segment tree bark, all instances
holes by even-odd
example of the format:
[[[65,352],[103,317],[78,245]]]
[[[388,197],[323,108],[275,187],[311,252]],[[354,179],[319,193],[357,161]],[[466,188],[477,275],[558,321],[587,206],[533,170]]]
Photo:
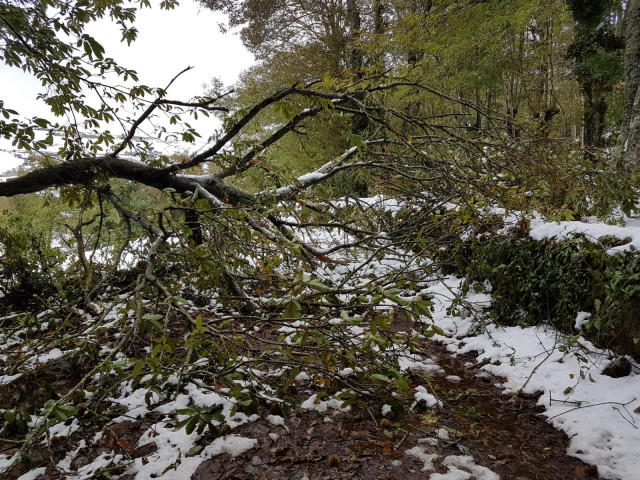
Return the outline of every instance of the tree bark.
[[[191,241],[193,242],[194,246],[198,246],[204,244],[204,237],[202,227],[200,220],[199,214],[197,209],[193,208],[194,209],[188,209],[184,211],[185,219],[185,225],[189,228],[191,232],[189,236]]]
[[[98,157],[74,162],[67,162],[35,171],[0,184],[0,196],[12,196],[38,192],[51,187],[58,187],[66,185],[91,185],[97,174],[134,181],[161,190],[171,187],[179,193],[194,192],[199,187],[203,188],[222,202],[237,206],[254,204],[255,200],[251,195],[224,184],[220,179],[213,175],[196,178],[186,175],[177,174],[166,169],[151,167],[140,163],[118,158],[108,157]]]
[[[355,0],[347,0],[347,15],[349,31],[349,44],[348,61],[349,69],[359,77],[360,77],[362,73],[361,71],[364,63],[362,49],[360,44],[361,38],[361,15]]]
[[[591,83],[587,83],[582,86],[584,97],[584,145],[591,147],[601,147],[604,145],[603,132],[604,134],[605,117],[607,109],[607,105],[603,90],[597,84]]]
[[[625,164],[634,169],[640,167],[640,48],[640,0],[629,0],[625,20],[625,54],[624,61],[626,88],[625,103],[625,131],[622,136],[624,157]]]

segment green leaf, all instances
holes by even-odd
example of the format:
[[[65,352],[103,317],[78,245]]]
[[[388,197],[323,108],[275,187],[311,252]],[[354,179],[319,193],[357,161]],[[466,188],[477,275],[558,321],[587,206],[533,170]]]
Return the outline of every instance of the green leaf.
[[[446,336],[446,335],[445,331],[441,329],[441,328],[434,324],[432,324],[431,327],[432,331],[433,331],[437,334],[442,336]]]
[[[176,295],[172,297],[172,301],[177,304],[187,304],[189,303],[188,300],[187,300],[182,297]]]
[[[197,416],[193,416],[186,425],[185,428],[186,433],[189,435],[194,431],[198,423],[198,418]]]
[[[314,279],[307,282],[307,285],[311,288],[320,292],[327,292],[331,290],[331,288],[324,284],[319,280],[315,279]]]
[[[57,408],[55,408],[52,412],[53,416],[58,420],[61,422],[65,422],[66,421],[68,417],[61,411]]]
[[[35,120],[34,118],[34,123],[38,126],[44,128],[46,128],[49,124],[48,120],[40,118],[36,118]]]
[[[404,377],[400,376],[394,380],[394,384],[396,388],[400,391],[405,392],[409,390],[410,388],[410,383],[408,379]]]
[[[291,300],[287,305],[283,314],[283,319],[292,319],[299,318],[302,308],[300,304],[295,300]]]
[[[369,376],[371,379],[379,381],[385,383],[391,383],[391,379],[388,377],[384,375],[380,374],[373,374]]]
[[[145,365],[145,363],[143,359],[141,359],[136,362],[131,374],[134,379],[138,378],[142,372],[143,369]]]
[[[71,405],[60,405],[56,408],[61,411],[68,416],[70,416],[75,415],[77,411],[75,407]]]
[[[216,421],[220,423],[221,424],[225,424],[226,422],[226,417],[222,414],[215,414],[211,416],[211,419]]]
[[[407,306],[411,304],[410,300],[403,299],[395,295],[391,294],[387,294],[386,297],[398,305],[403,306]]]
[[[204,447],[199,445],[196,445],[189,450],[186,455],[189,456],[194,456],[201,452]]]

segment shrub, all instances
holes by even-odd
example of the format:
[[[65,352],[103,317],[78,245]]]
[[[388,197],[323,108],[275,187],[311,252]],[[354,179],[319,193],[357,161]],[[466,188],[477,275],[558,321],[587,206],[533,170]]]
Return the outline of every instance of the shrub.
[[[488,279],[493,287],[492,319],[503,325],[532,325],[549,324],[567,333],[575,333],[576,314],[581,311],[593,313],[590,320],[582,329],[584,334],[597,345],[612,348],[619,353],[640,356],[640,255],[636,252],[610,256],[600,245],[579,237],[564,241],[536,241],[526,238],[494,237],[488,240],[463,247],[452,259],[457,273],[466,276],[466,286]]]

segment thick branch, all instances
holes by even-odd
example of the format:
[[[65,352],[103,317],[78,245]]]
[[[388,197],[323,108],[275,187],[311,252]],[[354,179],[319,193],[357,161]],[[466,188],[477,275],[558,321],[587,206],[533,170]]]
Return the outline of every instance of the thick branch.
[[[285,125],[278,129],[266,139],[259,144],[254,146],[247,152],[236,162],[231,165],[218,174],[219,178],[225,178],[242,172],[246,170],[252,165],[251,162],[257,154],[275,143],[287,133],[293,131],[300,122],[306,118],[314,116],[321,111],[318,107],[313,109],[309,109],[297,115]]]
[[[134,161],[108,157],[99,157],[72,162],[67,162],[34,171],[23,176],[11,179],[4,183],[0,183],[0,196],[8,197],[23,194],[34,193],[53,187],[59,187],[67,185],[91,185],[96,174],[101,173],[110,177],[129,180],[158,189],[174,188],[178,193],[193,192],[200,187],[207,191],[221,201],[234,206],[249,205],[253,204],[254,200],[252,196],[227,185],[215,176],[205,176],[177,175],[166,170],[148,166]]]
[[[355,99],[359,96],[366,94],[369,90],[364,90],[347,93],[337,93],[323,92],[306,88],[301,88],[294,85],[275,94],[267,98],[252,108],[229,129],[213,146],[194,157],[190,161],[173,165],[166,170],[184,170],[196,166],[209,160],[221,151],[234,137],[240,133],[242,129],[262,111],[271,105],[289,96],[296,95],[312,98],[321,98],[335,102],[351,101],[360,105],[362,105]],[[293,126],[304,118],[307,118],[320,112],[322,109],[313,109],[300,114],[285,126],[285,129],[277,132],[279,135],[276,140],[289,131],[286,127],[293,124]],[[378,90],[392,88],[391,84],[383,88],[379,86]]]

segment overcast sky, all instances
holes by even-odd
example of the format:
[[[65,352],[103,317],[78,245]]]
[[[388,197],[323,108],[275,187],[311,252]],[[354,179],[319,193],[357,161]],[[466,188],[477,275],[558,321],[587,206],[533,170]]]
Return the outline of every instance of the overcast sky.
[[[172,99],[187,99],[203,93],[203,84],[209,83],[213,77],[218,77],[226,85],[233,84],[240,73],[253,63],[253,56],[245,49],[237,35],[220,33],[218,25],[225,17],[202,8],[192,0],[183,0],[177,9],[166,11],[158,8],[144,9],[139,12],[136,24],[139,31],[138,38],[130,47],[120,41],[121,35],[117,25],[105,21],[98,24],[90,32],[105,48],[107,56],[111,56],[121,64],[138,72],[141,83],[154,87],[164,87],[179,72],[188,66],[196,67],[180,77],[170,89],[168,97]],[[25,117],[37,115],[52,118],[46,107],[36,101],[36,94],[42,90],[39,81],[17,69],[0,64],[0,99],[5,100],[5,107],[17,110]],[[0,172],[16,166],[21,162],[5,152],[0,151]],[[11,148],[10,143],[1,141],[0,150]]]

